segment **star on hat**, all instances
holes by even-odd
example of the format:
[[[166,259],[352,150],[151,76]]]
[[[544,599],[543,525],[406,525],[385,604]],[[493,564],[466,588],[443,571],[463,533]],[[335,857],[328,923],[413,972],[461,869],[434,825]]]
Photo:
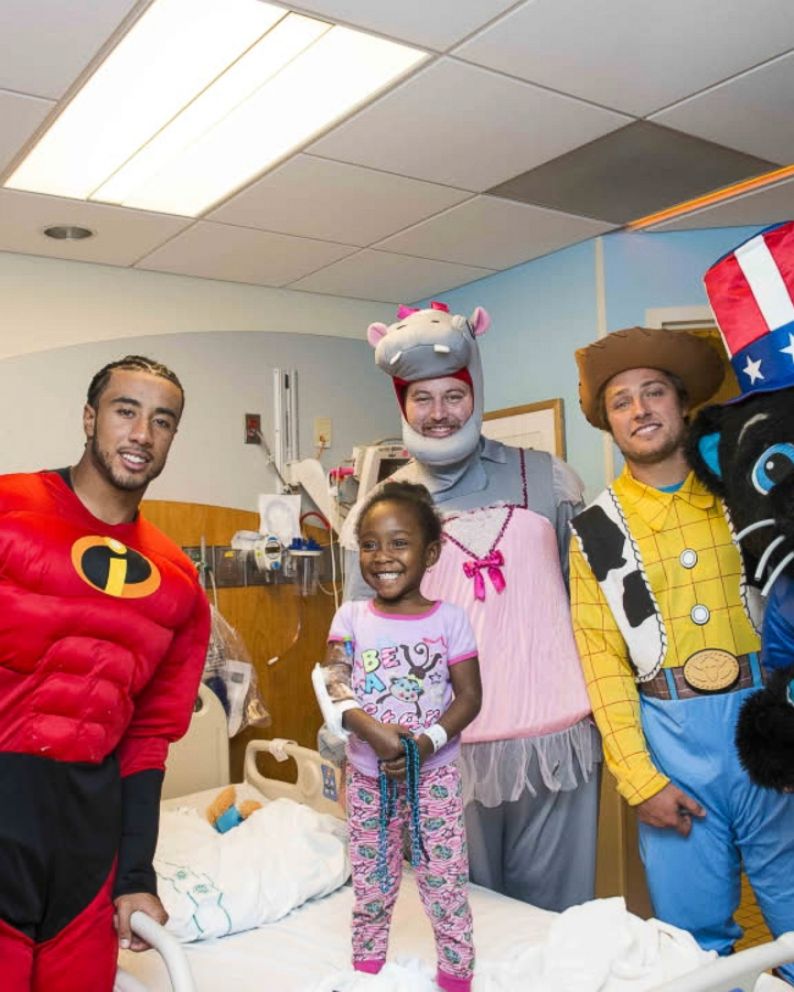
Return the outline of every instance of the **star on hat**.
[[[745,367],[742,371],[749,376],[751,385],[755,383],[758,380],[764,380],[764,375],[760,372],[761,358],[753,362],[748,354],[747,356],[747,363]]]

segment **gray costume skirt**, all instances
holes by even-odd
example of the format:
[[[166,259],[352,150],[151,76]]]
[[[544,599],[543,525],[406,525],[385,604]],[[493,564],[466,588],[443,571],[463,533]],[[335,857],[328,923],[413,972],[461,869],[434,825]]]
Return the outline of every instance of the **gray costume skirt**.
[[[594,887],[601,752],[599,734],[590,719],[585,719],[568,730],[542,737],[464,745],[460,751],[471,881],[544,909],[559,911],[594,898]]]

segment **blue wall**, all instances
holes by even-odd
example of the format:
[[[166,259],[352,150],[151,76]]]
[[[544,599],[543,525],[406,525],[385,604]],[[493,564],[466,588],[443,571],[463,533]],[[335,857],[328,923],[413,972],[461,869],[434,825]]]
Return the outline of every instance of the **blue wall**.
[[[586,481],[598,474],[601,461],[601,446],[578,411],[577,380],[572,351],[597,337],[595,294],[595,248],[592,240],[442,294],[441,298],[454,312],[469,313],[479,304],[492,316],[492,326],[480,342],[483,359],[485,386],[485,409],[491,410],[558,397],[564,398],[568,459]]]
[[[646,309],[660,307],[706,305],[707,301],[702,283],[703,274],[717,259],[756,232],[758,227],[741,227],[670,233],[618,233],[603,238],[604,251],[607,327],[612,330],[644,323]]]
[[[557,397],[564,399],[568,460],[584,479],[590,499],[605,485],[603,445],[599,435],[585,420],[578,405],[578,381],[573,352],[597,338],[596,259],[594,239],[445,293],[439,297],[455,312],[469,313],[477,304],[486,308],[493,318],[493,326],[481,341],[485,375],[485,408],[494,409]],[[720,256],[756,232],[757,226],[670,233],[616,233],[603,237],[606,324],[609,331],[644,323],[646,311],[651,308],[700,306],[707,303],[702,284],[703,273]]]

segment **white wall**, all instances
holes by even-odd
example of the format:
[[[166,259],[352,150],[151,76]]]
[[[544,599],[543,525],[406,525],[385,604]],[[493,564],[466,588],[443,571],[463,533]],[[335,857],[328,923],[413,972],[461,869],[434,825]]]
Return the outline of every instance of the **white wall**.
[[[363,340],[368,323],[377,320],[390,321],[395,308],[382,303],[181,276],[0,252],[0,294],[2,321],[0,336],[0,358],[86,342],[182,332],[239,331],[332,335]]]
[[[312,457],[312,423],[314,416],[332,417],[333,446],[323,454],[322,462],[328,469],[350,455],[352,445],[399,432],[398,408],[384,376],[373,365],[371,348],[364,342],[307,335],[262,334],[229,332],[133,338],[75,346],[0,361],[0,415],[3,427],[0,472],[23,471],[74,464],[82,451],[81,413],[89,380],[104,363],[130,353],[144,354],[164,362],[177,372],[187,393],[185,413],[165,471],[147,492],[150,497],[255,509],[257,492],[276,492],[276,479],[260,446],[243,444],[245,412],[261,413],[264,435],[272,439],[272,367],[298,368],[301,456]]]
[[[174,368],[186,390],[186,411],[164,475],[151,485],[148,496],[255,509],[257,492],[275,492],[276,480],[261,447],[243,444],[244,413],[261,413],[264,436],[272,440],[272,367],[298,368],[301,457],[312,456],[313,419],[318,416],[332,417],[333,443],[321,460],[328,469],[350,455],[352,445],[400,432],[397,405],[385,376],[376,370],[365,334],[369,321],[392,319],[393,308],[382,304],[0,253],[0,289],[3,319],[0,334],[0,413],[3,441],[0,451],[0,473],[75,464],[83,447],[81,416],[88,381],[103,364],[129,353],[146,354]]]

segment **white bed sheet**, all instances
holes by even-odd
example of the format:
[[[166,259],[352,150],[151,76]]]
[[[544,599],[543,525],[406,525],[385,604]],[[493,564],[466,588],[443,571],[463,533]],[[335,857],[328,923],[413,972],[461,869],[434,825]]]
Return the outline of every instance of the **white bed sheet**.
[[[326,898],[306,904],[282,920],[248,932],[213,941],[184,945],[199,992],[311,992],[321,979],[350,967],[349,924],[352,906],[352,889],[347,886]],[[499,957],[520,941],[536,944],[544,940],[555,915],[472,885],[471,894],[476,950],[481,959]],[[430,926],[423,911],[412,874],[406,871],[394,915],[389,952],[389,958],[418,957],[430,964],[436,959]],[[170,985],[160,957],[150,950],[141,954],[121,952],[119,964],[153,992],[170,992]]]
[[[350,968],[350,923],[352,907],[352,889],[347,885],[323,899],[312,900],[279,921],[246,932],[218,939],[183,945],[199,992],[314,992],[320,984]],[[493,976],[492,963],[514,961],[518,949],[545,943],[552,931],[557,940],[560,927],[551,928],[555,921],[566,918],[508,898],[473,885],[470,890],[478,968]],[[388,959],[420,959],[425,966],[433,967],[435,952],[430,925],[425,916],[411,869],[405,871],[392,925]],[[119,955],[119,965],[151,992],[172,992],[167,972],[159,955],[153,951],[136,954],[126,951]],[[165,809],[187,805],[203,811],[218,790],[214,789],[163,803]],[[764,975],[756,987],[757,992],[785,992],[789,985]],[[648,988],[647,982],[629,981],[609,985],[627,992]],[[264,798],[252,785],[238,785],[238,798]],[[482,975],[488,990],[509,988]],[[525,992],[523,981],[507,992]],[[598,911],[605,907],[586,904]],[[474,991],[480,985],[475,975]],[[589,983],[571,988],[592,987]],[[550,992],[545,987],[535,992]]]

